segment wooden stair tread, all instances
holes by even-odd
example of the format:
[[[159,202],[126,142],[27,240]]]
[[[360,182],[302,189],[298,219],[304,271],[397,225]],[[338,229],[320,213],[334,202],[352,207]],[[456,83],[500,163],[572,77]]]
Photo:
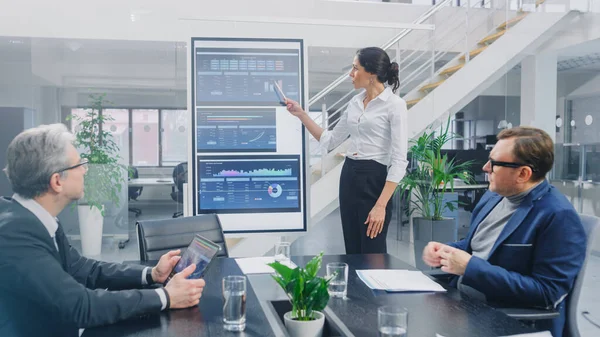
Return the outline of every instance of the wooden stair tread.
[[[412,106],[416,104],[421,100],[423,99],[421,98],[416,98],[418,99],[414,99],[412,100],[406,101],[407,107],[408,107]]]
[[[459,70],[463,67],[464,67],[464,64],[458,64],[458,65],[444,69],[439,75],[449,75],[454,73]]]
[[[528,14],[529,13],[524,13],[513,18],[500,25],[497,29],[499,30],[503,30],[517,23],[527,16]]]
[[[469,58],[471,59],[476,56],[480,54],[482,52],[487,48],[487,45],[486,45],[470,51],[469,54]],[[461,62],[462,60],[463,62],[466,58],[464,54],[460,57]]]
[[[506,30],[502,30],[498,32],[488,36],[483,39],[479,42],[479,44],[483,44],[490,43],[496,40],[506,33]]]
[[[437,87],[442,84],[445,80],[446,79],[433,83],[431,83],[420,88],[420,91],[424,91],[431,90]]]

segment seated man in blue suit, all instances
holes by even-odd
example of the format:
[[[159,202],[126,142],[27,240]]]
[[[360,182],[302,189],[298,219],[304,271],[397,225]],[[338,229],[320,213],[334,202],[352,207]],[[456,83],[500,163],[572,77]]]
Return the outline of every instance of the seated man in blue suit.
[[[174,276],[164,288],[144,289],[147,285],[164,282],[179,259],[178,251],[172,251],[162,256],[158,264],[153,268],[100,262],[83,257],[71,247],[63,230],[56,217],[69,204],[83,197],[84,189],[84,176],[87,171],[87,162],[82,160],[72,143],[73,137],[62,123],[25,130],[8,145],[6,173],[15,193],[12,198],[0,198],[0,337],[27,337],[31,336],[74,337],[79,336],[79,329],[107,324],[148,313],[156,313],[169,308],[183,308],[197,305],[205,284],[203,280],[189,280],[185,278],[194,271],[194,264]]]
[[[554,159],[553,142],[546,132],[526,126],[502,130],[483,170],[489,174],[489,189],[473,211],[470,230],[466,238],[460,241],[446,245],[436,242],[430,242],[423,251],[423,261],[433,267],[441,267],[442,271],[456,275],[450,283],[471,296],[502,305],[554,309],[560,310],[560,318],[538,322],[537,327],[550,330],[554,337],[562,336],[565,323],[565,300],[584,261],[586,248],[586,236],[579,217],[570,202],[546,180],[545,176],[552,167]]]

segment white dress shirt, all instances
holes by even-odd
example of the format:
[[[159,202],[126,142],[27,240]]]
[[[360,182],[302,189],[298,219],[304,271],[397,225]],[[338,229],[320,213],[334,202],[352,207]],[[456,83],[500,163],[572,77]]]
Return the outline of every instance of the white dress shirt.
[[[325,130],[322,134],[320,140],[322,151],[328,151],[334,149],[350,136],[350,143],[346,153],[347,158],[359,160],[374,160],[388,167],[388,174],[386,180],[397,183],[404,177],[408,163],[407,158],[408,139],[407,132],[407,109],[405,101],[393,93],[390,87],[386,87],[384,91],[368,103],[365,110],[363,101],[366,96],[366,92],[354,96],[339,121],[332,130]]]
[[[58,227],[58,222],[56,218],[52,216],[49,212],[33,199],[24,198],[18,194],[14,194],[12,198],[37,217],[47,230],[51,238],[53,238],[54,243],[57,250],[59,249],[55,238]],[[165,290],[161,288],[157,288],[156,291],[160,298],[162,305],[161,310],[166,309],[167,301]],[[147,285],[147,273],[151,272],[149,267],[145,267],[142,272],[141,279],[142,285]]]

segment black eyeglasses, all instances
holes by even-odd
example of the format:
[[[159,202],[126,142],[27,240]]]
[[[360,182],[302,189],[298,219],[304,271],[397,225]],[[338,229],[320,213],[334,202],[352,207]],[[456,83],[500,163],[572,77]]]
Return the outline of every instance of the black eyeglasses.
[[[537,171],[538,170],[531,165],[522,163],[509,162],[490,160],[491,168],[491,172],[495,171],[494,170],[494,166],[508,167],[511,168],[519,168],[525,166],[530,167],[533,172]]]
[[[78,164],[62,169],[56,172],[57,173],[59,173],[77,168],[77,167],[84,166],[84,167],[87,171],[88,165],[88,160],[86,159],[82,159]]]

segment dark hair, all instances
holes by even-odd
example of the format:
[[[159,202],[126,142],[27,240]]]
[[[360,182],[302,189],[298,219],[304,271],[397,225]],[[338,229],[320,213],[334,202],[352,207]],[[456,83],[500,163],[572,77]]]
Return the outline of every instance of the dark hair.
[[[554,147],[553,142],[549,135],[544,131],[538,128],[522,126],[503,130],[497,135],[498,140],[515,138],[513,153],[516,161],[529,165],[533,168],[532,181],[538,181],[544,179],[546,175],[552,168],[554,160]]]
[[[376,47],[369,47],[358,50],[356,54],[360,65],[365,68],[366,71],[377,76],[377,80],[382,83],[386,83],[391,86],[393,86],[392,91],[396,92],[400,84],[399,81],[399,65],[395,62],[390,62],[390,59],[388,55],[383,49]]]

